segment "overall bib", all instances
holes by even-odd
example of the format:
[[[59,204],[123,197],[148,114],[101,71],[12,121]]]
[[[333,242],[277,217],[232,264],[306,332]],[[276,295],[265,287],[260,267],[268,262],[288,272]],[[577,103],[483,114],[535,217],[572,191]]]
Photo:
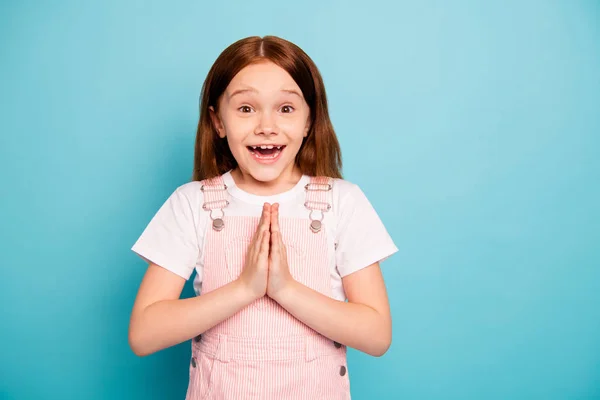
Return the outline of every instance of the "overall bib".
[[[264,296],[192,340],[192,354],[186,400],[251,400],[350,400],[350,387],[346,361],[346,347],[325,337],[298,320],[268,296]],[[323,213],[332,208],[328,194],[332,188],[332,179],[313,176],[305,188],[307,218],[279,218],[282,240],[286,247],[290,272],[295,280],[327,296],[332,297],[326,230],[321,224]],[[206,231],[205,256],[202,283],[202,293],[208,293],[238,278],[244,267],[247,250],[259,223],[259,217],[225,216],[223,212],[229,203],[227,188],[222,177],[202,181],[204,197],[203,209],[210,214],[212,224]],[[321,219],[314,219],[314,215],[320,215]]]

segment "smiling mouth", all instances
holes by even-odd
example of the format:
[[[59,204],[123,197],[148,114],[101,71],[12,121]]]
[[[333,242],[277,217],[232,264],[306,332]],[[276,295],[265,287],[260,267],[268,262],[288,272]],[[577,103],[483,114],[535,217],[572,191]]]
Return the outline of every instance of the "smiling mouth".
[[[250,152],[256,159],[268,161],[266,160],[273,160],[277,159],[286,146],[284,145],[260,145],[256,146],[247,146],[247,148]]]

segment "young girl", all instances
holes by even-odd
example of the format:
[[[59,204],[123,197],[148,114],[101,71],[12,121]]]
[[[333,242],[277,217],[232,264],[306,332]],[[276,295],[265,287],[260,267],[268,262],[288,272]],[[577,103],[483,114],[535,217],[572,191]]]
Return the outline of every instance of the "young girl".
[[[391,321],[387,295],[379,263],[398,250],[360,187],[341,178],[341,151],[329,117],[323,80],[312,60],[296,45],[274,36],[245,38],[226,48],[211,67],[203,87],[192,181],[177,188],[154,216],[131,249],[149,263],[132,310],[128,342],[136,355],[147,355],[192,339],[187,399],[311,399],[350,399],[350,388],[346,357],[347,346],[375,356],[382,356],[391,344]],[[181,291],[194,272],[195,298],[180,299]]]

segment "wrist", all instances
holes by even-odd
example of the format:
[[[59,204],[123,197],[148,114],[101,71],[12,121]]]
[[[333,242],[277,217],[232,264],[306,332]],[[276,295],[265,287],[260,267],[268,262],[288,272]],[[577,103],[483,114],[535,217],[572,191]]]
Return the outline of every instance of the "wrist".
[[[246,303],[250,303],[256,300],[261,296],[257,295],[250,285],[247,285],[242,279],[238,278],[234,283],[236,290],[242,298]]]
[[[299,283],[291,277],[286,284],[273,294],[272,298],[281,305],[283,306],[288,303],[290,299],[294,297],[294,293],[297,291]]]

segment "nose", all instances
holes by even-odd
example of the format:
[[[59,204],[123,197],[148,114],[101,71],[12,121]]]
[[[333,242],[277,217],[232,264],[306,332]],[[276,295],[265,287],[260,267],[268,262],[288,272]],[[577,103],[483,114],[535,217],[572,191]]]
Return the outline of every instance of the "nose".
[[[275,119],[272,113],[267,111],[262,113],[261,114],[257,125],[254,132],[257,135],[270,135],[277,134],[277,129]]]

